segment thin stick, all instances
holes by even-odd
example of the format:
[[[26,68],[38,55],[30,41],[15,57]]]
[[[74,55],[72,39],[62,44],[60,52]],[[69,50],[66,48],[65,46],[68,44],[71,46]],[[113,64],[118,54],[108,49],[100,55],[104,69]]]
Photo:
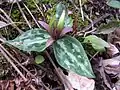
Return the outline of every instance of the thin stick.
[[[0,46],[5,52],[6,53],[18,64],[22,69],[23,67],[23,71],[24,70],[30,75],[34,78],[36,78],[33,74],[26,69],[23,65],[20,64],[22,63],[17,62],[19,61],[15,59],[5,48],[1,45]],[[45,84],[41,81],[42,84],[46,90],[50,90]],[[3,43],[6,41],[0,38],[0,41],[3,41]],[[35,87],[31,86],[29,87],[33,88]],[[33,90],[35,90],[34,88]]]
[[[42,11],[36,3],[35,0],[32,0],[39,11],[44,18],[44,15]]]
[[[46,54],[52,64],[57,72],[59,71],[58,70],[55,64],[47,51],[45,51]],[[61,76],[59,75],[60,78],[63,83],[63,80]],[[58,74],[59,74],[60,73],[58,73]]]
[[[0,10],[6,17],[9,21],[6,22],[10,23],[8,22],[13,23],[12,19],[6,14],[4,10],[0,8]],[[16,24],[11,25],[16,28],[20,34],[24,32],[16,26]]]
[[[0,41],[4,43],[5,41],[1,38],[0,39]],[[0,36],[1,37],[1,35]]]
[[[74,0],[69,0],[78,11],[80,9],[77,7],[73,1]]]
[[[10,18],[12,10],[14,4],[13,2],[10,8],[9,15]]]
[[[90,29],[93,25],[106,18],[111,15],[109,14],[105,14],[105,15],[100,17],[100,18],[94,20],[93,23],[90,24],[81,31],[86,31]]]
[[[45,52],[50,61],[54,67],[57,73],[57,74],[59,77],[61,81],[65,86],[66,88],[67,86],[70,90],[71,87],[67,84],[62,76],[64,76],[60,74],[62,73],[59,73],[59,71],[52,59],[48,52],[46,50]]]
[[[21,8],[21,7],[18,2],[17,0],[17,4],[20,11],[22,15],[29,27],[30,28],[32,28],[30,24],[25,15]]]
[[[98,50],[90,59],[90,62],[99,52]]]
[[[8,61],[13,67],[20,75],[26,83],[27,80],[20,70],[16,67],[16,66],[12,61],[2,49],[0,47],[0,50],[1,52]],[[33,85],[30,85],[30,87],[34,90],[36,90]],[[2,46],[1,43],[0,46]]]
[[[23,3],[24,6],[31,16],[38,27],[40,28],[40,27],[37,21],[31,12],[25,4]]]
[[[99,17],[101,18],[96,19],[91,23],[82,30],[79,31],[79,33],[78,31],[76,35],[78,35],[78,37],[81,32],[85,32],[89,30],[89,29],[93,27],[93,25],[97,24],[98,22],[108,17],[109,16],[111,15],[109,14],[104,14],[106,15]]]
[[[79,0],[80,9],[82,17],[83,22],[84,20],[84,16],[82,6],[82,2],[83,1]]]
[[[18,62],[18,60],[15,60],[17,59],[13,57],[2,45],[0,47],[13,59],[22,69],[23,67],[23,71],[24,70],[30,75],[33,77],[35,76],[31,73],[22,65],[20,64],[22,63]]]
[[[2,53],[7,60],[13,67],[20,75],[23,79],[24,81],[28,81],[27,80],[21,72],[15,65],[12,61],[2,49],[0,48],[1,53]],[[0,46],[1,48],[1,44]]]
[[[4,21],[8,22],[8,20],[0,14],[0,16]]]
[[[3,28],[16,23],[23,23],[21,22],[12,22],[14,23],[9,23],[2,27],[0,27],[1,28]]]

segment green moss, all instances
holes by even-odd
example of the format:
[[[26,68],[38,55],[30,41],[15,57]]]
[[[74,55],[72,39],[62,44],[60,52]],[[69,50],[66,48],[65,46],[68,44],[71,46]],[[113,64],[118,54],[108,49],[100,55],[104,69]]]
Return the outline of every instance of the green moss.
[[[45,14],[47,18],[47,22],[49,23],[51,19],[52,19],[56,12],[55,10],[55,6],[51,7],[53,8],[48,9],[46,13]]]
[[[26,3],[28,8],[31,10],[36,9],[36,7],[33,1],[34,0],[25,0]],[[37,3],[37,0],[34,1]]]
[[[86,26],[90,23],[86,20],[83,21],[80,15],[78,18],[78,27],[79,27],[81,28]]]
[[[57,0],[40,0],[41,3],[47,4],[51,3],[49,4],[53,4],[57,3]]]
[[[20,21],[20,19],[21,15],[19,10],[18,9],[14,9],[13,11],[12,9],[11,15],[12,19],[16,22]]]

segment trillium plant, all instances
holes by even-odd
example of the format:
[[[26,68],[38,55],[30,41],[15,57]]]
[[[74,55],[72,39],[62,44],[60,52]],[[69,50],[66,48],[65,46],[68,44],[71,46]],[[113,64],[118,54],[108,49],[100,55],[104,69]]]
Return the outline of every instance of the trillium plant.
[[[13,40],[11,40],[7,41],[7,43],[12,45],[20,49],[21,50],[29,52],[33,51],[42,52],[47,48],[49,48],[51,45],[54,52],[55,57],[59,65],[69,71],[75,72],[76,73],[80,75],[87,76],[85,77],[93,78],[95,77],[93,72],[88,58],[80,42],[75,38],[69,35],[65,35],[69,32],[72,32],[72,21],[73,21],[71,17],[69,17],[68,12],[63,4],[61,4],[61,3],[57,5],[56,14],[52,19],[50,22],[50,24],[48,24],[43,21],[38,21],[42,28],[37,28],[29,30],[25,32],[24,33]]]

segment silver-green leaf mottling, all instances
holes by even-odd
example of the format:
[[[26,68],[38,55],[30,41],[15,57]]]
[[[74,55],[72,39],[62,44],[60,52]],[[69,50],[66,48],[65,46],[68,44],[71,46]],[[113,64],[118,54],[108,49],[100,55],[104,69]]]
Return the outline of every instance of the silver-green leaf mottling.
[[[68,70],[72,71],[80,75],[87,76],[85,77],[93,78],[95,77],[91,67],[90,63],[86,54],[81,44],[78,40],[74,38],[69,36],[65,36],[65,37],[56,41],[53,45],[54,53],[58,63],[64,68]]]
[[[45,31],[41,29],[37,28],[35,29],[29,30],[25,32],[24,33],[13,40],[10,40],[5,43],[7,43],[13,45],[15,47],[16,47],[21,50],[29,52],[32,51],[42,52],[46,47],[46,43],[47,41],[50,37],[50,35]]]

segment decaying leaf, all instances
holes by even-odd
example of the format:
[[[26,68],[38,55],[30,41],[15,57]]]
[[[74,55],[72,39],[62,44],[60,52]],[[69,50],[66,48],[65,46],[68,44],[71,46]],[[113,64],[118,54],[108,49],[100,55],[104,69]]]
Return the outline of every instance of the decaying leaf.
[[[107,48],[107,53],[110,54],[108,55],[112,57],[114,55],[118,53],[119,53],[119,51],[116,47],[116,46],[110,43],[109,44],[110,46],[111,47]]]
[[[104,67],[108,65],[115,66],[119,65],[120,63],[120,56],[115,57],[110,59],[107,59],[103,60],[103,63]]]
[[[120,56],[116,56],[118,57],[114,57],[110,59],[103,60],[103,65],[107,74],[118,75],[120,74]]]
[[[8,26],[8,24],[2,21],[0,21],[0,28],[2,28]]]
[[[68,76],[66,76],[68,80],[71,84],[74,89],[81,90],[94,90],[95,85],[95,81],[93,79],[89,79],[83,76],[81,76],[77,74],[72,72],[67,72],[69,73]],[[88,82],[89,82],[89,83],[88,84]]]
[[[98,27],[97,33],[100,34],[109,34],[113,32],[118,28],[120,27],[120,22],[118,21],[110,21],[112,22],[108,22],[108,23],[104,25],[100,25],[100,27]]]
[[[120,90],[120,77],[119,77],[119,80],[115,83],[115,88],[116,88],[116,90]],[[119,75],[120,76],[120,75]]]

